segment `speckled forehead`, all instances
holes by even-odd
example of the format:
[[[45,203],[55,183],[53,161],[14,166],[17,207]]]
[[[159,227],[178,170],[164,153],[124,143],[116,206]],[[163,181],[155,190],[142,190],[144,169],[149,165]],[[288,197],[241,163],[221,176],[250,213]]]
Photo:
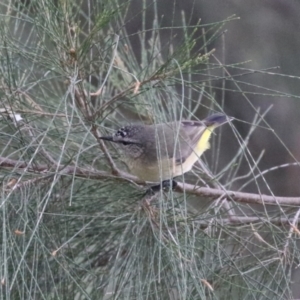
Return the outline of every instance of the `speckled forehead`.
[[[128,126],[123,126],[125,127],[121,127],[115,134],[116,137],[124,138],[126,137],[130,138],[131,137],[136,133],[137,129],[136,127]]]
[[[116,137],[121,138],[126,138],[124,137],[131,138],[135,138],[137,134],[139,134],[140,133],[143,126],[139,125],[130,125],[128,126],[124,126],[119,129],[115,134]]]
[[[128,135],[128,131],[129,131],[128,127],[121,127],[115,134],[116,137],[122,137],[122,138],[127,136]]]

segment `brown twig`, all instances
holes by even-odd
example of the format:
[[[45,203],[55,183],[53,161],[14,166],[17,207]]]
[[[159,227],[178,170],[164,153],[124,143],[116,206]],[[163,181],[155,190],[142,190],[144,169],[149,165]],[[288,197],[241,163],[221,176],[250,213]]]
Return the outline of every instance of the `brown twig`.
[[[146,185],[146,182],[140,180],[134,176],[122,171],[119,171],[119,176],[115,176],[109,172],[98,170],[90,169],[68,165],[66,166],[62,165],[58,167],[58,171],[63,175],[73,175],[77,177],[88,178],[95,179],[96,180],[108,178],[112,178],[121,180],[125,180],[140,185]],[[21,161],[0,157],[0,167],[11,168],[28,171],[29,173],[40,174],[45,176],[53,174],[52,169],[50,170],[48,165],[29,164],[25,161]]]
[[[229,225],[235,226],[248,224],[259,223],[264,223],[269,224],[271,223],[277,225],[289,225],[292,223],[293,219],[283,218],[270,218],[256,217],[252,217],[234,216],[234,217],[218,219],[213,218],[211,223],[211,220],[201,221],[193,221],[197,224],[203,229],[214,225],[214,224],[222,226]]]
[[[221,197],[226,197],[228,200],[241,203],[270,205],[293,206],[300,206],[300,197],[284,197],[268,195],[250,193],[238,192],[198,186],[186,183],[178,182],[175,191],[179,193],[184,193],[212,199],[212,201]],[[87,169],[74,166],[62,166],[59,167],[59,172],[68,175],[73,175],[79,177],[98,179],[108,178],[112,178],[129,181],[136,184],[144,186],[148,184],[147,183],[125,172],[119,170],[118,177],[108,172],[91,169]],[[0,157],[0,167],[5,167],[17,169],[25,169],[30,172],[39,172],[47,176],[47,171],[51,172],[47,165],[43,165],[29,164],[23,161],[14,160],[2,157]]]
[[[118,176],[119,176],[121,172],[117,167],[106,146],[104,142],[100,139],[99,138],[100,136],[98,132],[97,127],[93,124],[91,128],[91,131],[94,136],[98,142],[100,147],[102,151],[106,157],[111,168],[112,174]]]
[[[132,90],[135,92],[137,92],[137,82],[135,82],[132,84],[127,88],[120,92],[102,105],[94,114],[93,117],[93,119],[95,119],[99,118],[100,115],[103,110],[109,106],[110,106],[116,101],[120,98],[124,96],[128,92]],[[149,78],[143,81],[138,83],[138,89],[142,86],[149,82],[156,81],[162,78],[163,77],[158,75],[154,75]]]
[[[256,204],[275,205],[294,206],[292,205],[299,206],[300,204],[300,197],[284,197],[268,195],[250,193],[238,192],[227,190],[223,190],[197,186],[190,184],[177,182],[176,191],[181,193],[186,192],[184,193],[215,199],[222,196],[224,197],[226,196],[228,200],[241,203]]]

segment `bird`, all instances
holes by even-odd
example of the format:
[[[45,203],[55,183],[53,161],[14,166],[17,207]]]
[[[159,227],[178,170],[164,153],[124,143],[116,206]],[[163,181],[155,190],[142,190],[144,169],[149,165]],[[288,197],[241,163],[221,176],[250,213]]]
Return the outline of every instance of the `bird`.
[[[158,183],[172,180],[177,177],[191,170],[193,166],[205,151],[210,148],[209,140],[214,129],[234,119],[220,113],[216,113],[200,121],[184,120],[150,125],[138,124],[128,125],[120,128],[111,136],[102,136],[98,138],[115,144],[118,152],[120,152],[120,158],[127,166],[130,173],[135,176],[144,181]]]

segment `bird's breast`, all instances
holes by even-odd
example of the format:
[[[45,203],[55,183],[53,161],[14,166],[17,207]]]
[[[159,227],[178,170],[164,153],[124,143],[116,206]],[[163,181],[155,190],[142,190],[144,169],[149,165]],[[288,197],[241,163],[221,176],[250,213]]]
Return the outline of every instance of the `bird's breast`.
[[[131,174],[136,176],[140,179],[145,181],[156,182],[161,182],[161,181],[170,179],[174,176],[175,172],[175,163],[169,159],[166,159],[162,160],[155,160],[152,162],[145,163],[144,161],[136,160],[127,161],[125,162]]]

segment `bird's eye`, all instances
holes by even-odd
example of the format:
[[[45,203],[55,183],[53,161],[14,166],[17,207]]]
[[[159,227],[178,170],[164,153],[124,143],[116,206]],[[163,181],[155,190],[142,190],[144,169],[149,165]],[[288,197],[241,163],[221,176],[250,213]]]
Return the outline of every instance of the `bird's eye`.
[[[125,146],[131,144],[128,142],[121,142],[121,144]]]

